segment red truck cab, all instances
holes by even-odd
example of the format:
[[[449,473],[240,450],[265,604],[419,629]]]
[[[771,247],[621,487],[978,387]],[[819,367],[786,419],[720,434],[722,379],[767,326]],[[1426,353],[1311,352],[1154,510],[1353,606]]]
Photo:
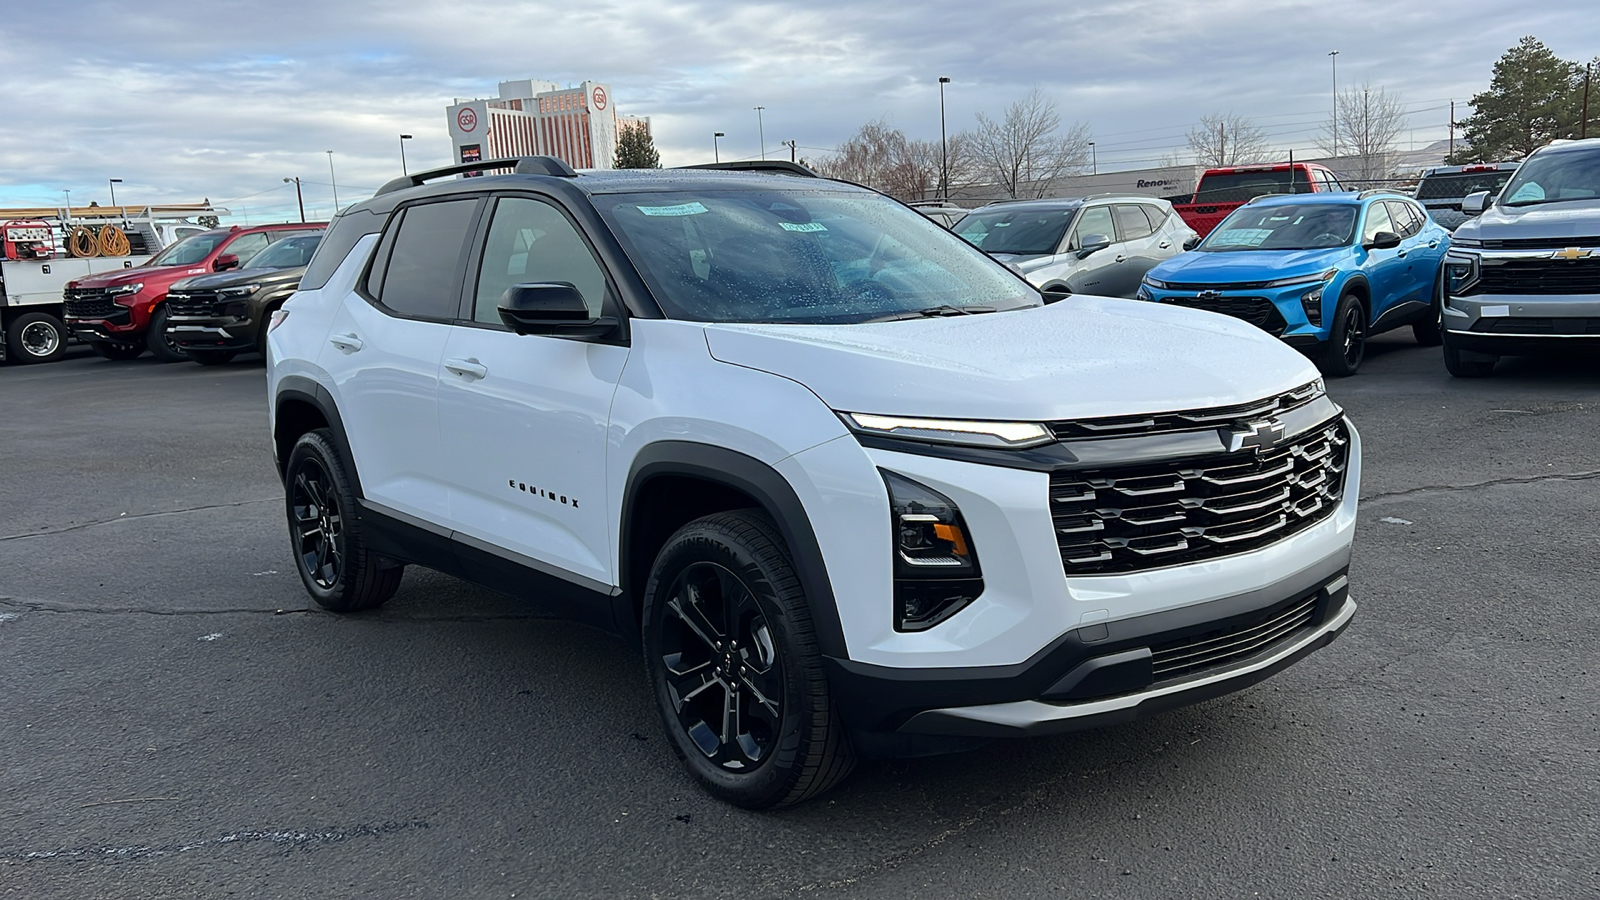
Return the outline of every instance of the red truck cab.
[[[186,238],[165,248],[142,266],[99,274],[68,282],[63,292],[66,328],[102,356],[113,359],[133,359],[148,349],[159,359],[174,361],[186,358],[182,349],[166,340],[166,296],[171,285],[184,278],[236,268],[270,245],[282,233],[306,231],[309,224],[286,224],[213,229]]]
[[[1233,211],[1255,197],[1270,194],[1345,191],[1332,170],[1314,163],[1280,163],[1213,168],[1204,172],[1189,203],[1174,205],[1174,210],[1202,239]]]

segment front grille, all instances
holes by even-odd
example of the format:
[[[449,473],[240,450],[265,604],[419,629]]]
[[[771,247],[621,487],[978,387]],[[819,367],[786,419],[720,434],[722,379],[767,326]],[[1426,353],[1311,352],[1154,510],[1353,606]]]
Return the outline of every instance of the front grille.
[[[1560,250],[1570,247],[1591,248],[1600,246],[1600,237],[1562,237],[1556,238],[1511,239],[1492,239],[1482,240],[1472,249],[1499,250]]]
[[[1225,296],[1216,298],[1186,297],[1164,298],[1162,302],[1231,316],[1248,322],[1275,336],[1281,336],[1287,327],[1286,321],[1269,299],[1260,297],[1233,297]]]
[[[1049,426],[1057,439],[1081,437],[1118,437],[1132,435],[1158,434],[1213,429],[1236,422],[1253,420],[1281,414],[1305,405],[1323,394],[1320,382],[1314,381],[1287,392],[1250,403],[1203,409],[1140,415],[1107,417],[1051,422]]]
[[[1174,679],[1247,659],[1292,636],[1313,622],[1318,595],[1314,593],[1213,631],[1151,647],[1155,682]]]
[[[1600,318],[1589,317],[1553,318],[1519,317],[1479,318],[1472,330],[1479,333],[1524,334],[1562,336],[1582,336],[1591,335],[1600,336]]]
[[[1050,509],[1066,576],[1124,573],[1195,562],[1250,551],[1282,540],[1331,515],[1342,496],[1349,452],[1349,431],[1340,418],[1305,432],[1285,445],[1266,452],[1248,451],[1159,464],[1051,473]]]
[[[168,293],[168,305],[171,315],[190,316],[213,316],[217,314],[217,294],[213,291],[188,293]]]
[[[102,318],[114,316],[124,309],[113,302],[105,291],[98,289],[69,289],[64,292],[64,309],[67,316],[83,318]]]
[[[1537,295],[1600,294],[1600,259],[1581,259],[1576,261],[1556,260],[1514,260],[1498,264],[1482,266],[1479,293],[1494,295],[1512,294]]]

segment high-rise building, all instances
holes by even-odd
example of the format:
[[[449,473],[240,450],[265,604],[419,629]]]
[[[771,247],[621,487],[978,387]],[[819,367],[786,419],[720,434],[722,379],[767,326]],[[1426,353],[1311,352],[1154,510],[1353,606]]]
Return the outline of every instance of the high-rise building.
[[[611,168],[620,128],[649,126],[649,119],[617,114],[609,85],[586,80],[576,87],[562,88],[550,81],[521,80],[499,83],[499,97],[490,99],[458,100],[447,108],[449,130],[458,161],[463,162],[533,155],[552,155],[577,168]]]

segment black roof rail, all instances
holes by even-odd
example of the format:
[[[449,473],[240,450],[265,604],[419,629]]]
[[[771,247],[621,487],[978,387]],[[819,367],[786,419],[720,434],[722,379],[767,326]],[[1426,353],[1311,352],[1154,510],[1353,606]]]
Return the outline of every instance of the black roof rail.
[[[803,177],[820,178],[818,174],[809,168],[794,162],[778,160],[744,160],[722,163],[700,164],[678,167],[684,169],[698,169],[765,172]]]
[[[1394,195],[1402,197],[1410,197],[1411,195],[1403,191],[1391,188],[1376,188],[1361,191],[1358,195],[1358,199],[1366,199],[1369,197],[1380,195]]]
[[[498,169],[510,169],[516,174],[532,174],[571,178],[577,176],[577,172],[563,160],[552,156],[528,156],[522,157],[475,161],[411,174],[390,180],[380,187],[374,196],[421,185],[428,181],[452,175]]]

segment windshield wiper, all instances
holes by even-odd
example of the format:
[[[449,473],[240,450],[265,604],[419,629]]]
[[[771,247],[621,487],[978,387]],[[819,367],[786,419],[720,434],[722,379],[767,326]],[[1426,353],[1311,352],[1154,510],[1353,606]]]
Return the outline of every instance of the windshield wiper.
[[[995,312],[996,308],[983,306],[961,307],[945,304],[912,311],[903,311],[865,320],[860,324],[865,324],[923,318],[940,317],[960,315],[969,315]]]

